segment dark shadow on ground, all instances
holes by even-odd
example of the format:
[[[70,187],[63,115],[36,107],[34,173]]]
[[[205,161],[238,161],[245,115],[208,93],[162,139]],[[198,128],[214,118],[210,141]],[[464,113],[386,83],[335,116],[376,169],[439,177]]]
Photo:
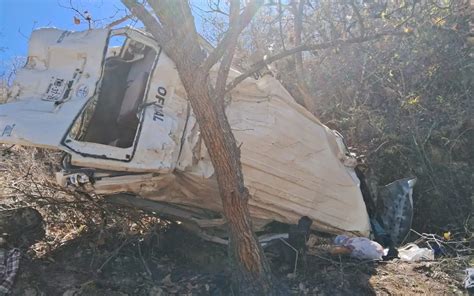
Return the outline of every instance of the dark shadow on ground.
[[[120,231],[111,229],[104,241],[95,233],[85,233],[75,239],[70,241],[39,259],[23,258],[12,295],[53,295],[75,296],[82,295],[145,295],[149,296],[166,295],[233,295],[230,286],[230,271],[227,264],[226,247],[203,241],[174,223],[173,225],[157,233],[123,235]],[[440,274],[434,265],[424,264],[410,264],[398,262],[384,263],[362,262],[350,259],[315,254],[306,256],[305,262],[299,266],[296,277],[290,275],[279,267],[281,263],[272,258],[272,268],[278,280],[289,288],[289,295],[369,295],[416,294],[425,295],[446,294],[460,287],[450,280],[434,278]]]
[[[230,273],[227,262],[226,247],[203,241],[175,224],[162,232],[151,235],[134,235],[124,236],[118,231],[111,230],[106,240],[99,241],[97,233],[88,233],[68,242],[40,259],[28,259],[26,255],[22,260],[19,274],[12,295],[163,295],[230,295]],[[373,272],[373,266],[365,264],[330,262],[308,255],[307,268],[300,267],[297,276],[293,278],[280,270],[274,265],[275,275],[296,295],[313,295],[320,294],[343,295],[347,293],[365,295],[375,294],[367,281]]]
[[[217,245],[204,243],[200,239],[178,227],[173,226],[155,235],[135,235],[123,236],[117,229],[117,233],[110,233],[105,241],[97,241],[97,233],[87,233],[66,243],[43,258],[37,259],[22,258],[19,272],[12,295],[148,295],[188,294],[193,295],[227,295],[228,280],[226,268],[226,248]]]

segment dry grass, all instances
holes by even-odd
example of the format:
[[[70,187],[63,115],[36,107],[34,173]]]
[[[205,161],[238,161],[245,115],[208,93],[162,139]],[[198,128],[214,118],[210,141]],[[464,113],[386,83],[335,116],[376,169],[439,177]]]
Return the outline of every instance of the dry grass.
[[[102,197],[78,192],[67,191],[55,184],[54,177],[61,159],[61,153],[47,150],[4,146],[0,166],[0,194],[2,201],[0,210],[22,207],[34,207],[42,213],[45,221],[46,237],[28,250],[13,295],[22,295],[28,291],[50,294],[77,293],[73,295],[150,295],[154,293],[166,295],[209,295],[212,289],[225,291],[228,280],[225,249],[202,241],[188,233],[177,231],[165,232],[171,225],[157,216],[134,209],[126,209],[105,203]],[[472,261],[472,257],[461,256],[422,263],[408,263],[397,261],[379,264],[320,256],[309,256],[307,269],[299,269],[297,278],[287,278],[285,274],[279,275],[288,286],[292,295],[371,295],[422,295],[463,294],[462,283],[463,271]]]

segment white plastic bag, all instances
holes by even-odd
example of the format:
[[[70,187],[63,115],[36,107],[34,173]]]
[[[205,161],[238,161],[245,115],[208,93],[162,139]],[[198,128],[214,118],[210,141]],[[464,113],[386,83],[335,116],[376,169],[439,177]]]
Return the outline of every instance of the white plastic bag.
[[[426,248],[420,248],[415,244],[411,243],[399,249],[398,248],[399,255],[398,255],[401,260],[406,261],[415,262],[413,261],[430,260],[434,260],[434,251],[430,249]]]
[[[466,275],[464,284],[466,289],[474,289],[474,268],[467,268],[465,271]]]
[[[376,242],[364,237],[357,237],[351,238],[341,235],[336,237],[335,244],[341,246],[345,247],[351,250],[350,256],[362,260],[382,260],[382,256],[384,255],[384,250],[382,246]]]

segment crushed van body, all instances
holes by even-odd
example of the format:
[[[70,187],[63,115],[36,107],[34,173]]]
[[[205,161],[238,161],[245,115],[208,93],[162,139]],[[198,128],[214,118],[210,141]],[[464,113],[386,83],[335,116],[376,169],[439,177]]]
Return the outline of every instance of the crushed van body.
[[[138,201],[155,201],[166,214],[179,219],[193,221],[201,227],[208,227],[222,224],[222,206],[213,167],[200,133],[199,128],[174,64],[147,33],[128,28],[114,30],[102,29],[74,32],[46,28],[34,31],[31,37],[27,64],[18,72],[5,104],[0,105],[0,142],[55,149],[65,151],[63,169],[57,173],[57,181],[64,186],[75,186],[88,191],[109,196],[128,194]],[[226,102],[226,114],[241,151],[241,159],[245,182],[252,196],[249,205],[255,228],[260,229],[271,221],[295,224],[304,215],[313,220],[312,228],[331,233],[349,232],[367,236],[371,230],[368,213],[359,186],[360,182],[354,171],[356,161],[348,152],[340,135],[326,126],[296,102],[280,83],[269,74],[258,79],[248,78],[231,91]],[[241,73],[231,69],[230,80]]]

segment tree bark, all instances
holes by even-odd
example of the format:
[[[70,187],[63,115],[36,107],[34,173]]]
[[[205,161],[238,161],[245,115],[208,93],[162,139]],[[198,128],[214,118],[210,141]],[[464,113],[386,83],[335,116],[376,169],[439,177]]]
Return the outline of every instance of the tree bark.
[[[215,171],[223,204],[224,214],[228,222],[229,240],[229,253],[233,267],[233,275],[234,287],[239,288],[238,295],[272,295],[272,288],[271,271],[265,259],[262,249],[253,232],[248,206],[249,193],[244,184],[240,160],[240,153],[223,109],[216,106],[209,95],[206,82],[207,76],[203,82],[203,72],[196,76],[186,72],[182,77],[184,85],[190,95],[190,101],[199,123],[201,132],[213,164]]]

